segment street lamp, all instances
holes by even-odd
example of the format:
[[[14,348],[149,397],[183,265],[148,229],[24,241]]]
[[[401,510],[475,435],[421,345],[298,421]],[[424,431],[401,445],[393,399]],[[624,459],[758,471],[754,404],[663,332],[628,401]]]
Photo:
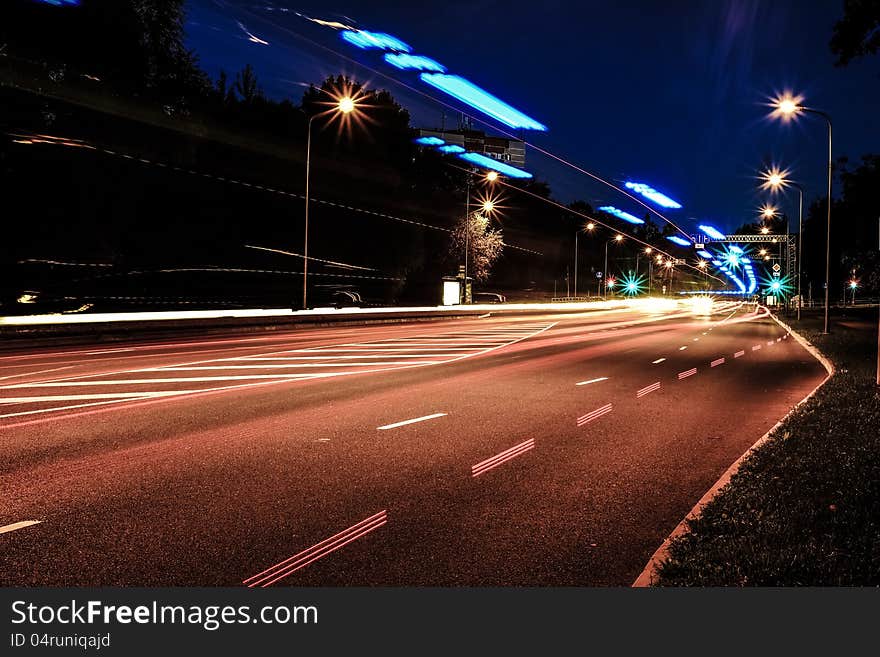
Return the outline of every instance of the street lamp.
[[[614,238],[606,241],[605,248],[605,254],[604,275],[605,285],[603,295],[603,300],[607,300],[607,289],[609,284],[608,279],[609,279],[608,272],[608,245],[613,242],[619,243],[623,240],[623,236],[621,234],[617,234]],[[611,287],[613,287],[613,279],[611,279]]]
[[[669,270],[670,276],[670,282],[669,286],[670,294],[671,296],[674,292],[673,287],[674,276],[673,261],[669,258],[665,263],[665,267]]]
[[[797,307],[797,320],[800,321],[801,317],[801,305],[802,301],[801,297],[802,257],[802,225],[803,195],[804,191],[803,187],[789,178],[787,172],[774,168],[762,173],[762,177],[764,181],[762,186],[773,191],[783,190],[787,187],[793,187],[798,190],[799,196],[799,209],[797,263],[797,294],[798,298]]]
[[[830,246],[832,191],[832,173],[833,169],[832,154],[832,121],[829,113],[812,108],[807,107],[801,104],[802,98],[787,94],[776,99],[773,104],[774,110],[773,114],[786,121],[800,114],[807,113],[820,116],[825,119],[828,128],[827,197],[826,256],[825,304],[824,315],[824,334],[829,334],[829,305],[830,283]]]
[[[464,279],[463,284],[465,304],[468,302],[467,286],[469,258],[469,244],[470,222],[471,177],[474,170],[470,170],[467,175],[466,184],[466,204],[465,227]],[[482,199],[481,207],[483,211],[490,215],[495,211],[496,203],[490,198]],[[491,184],[497,181],[499,177],[498,172],[490,170],[483,178],[484,181]]]
[[[579,253],[578,248],[578,237],[581,230],[575,232],[574,268],[574,285],[573,296],[577,298],[578,269],[578,257]],[[593,222],[589,222],[584,226],[583,230],[587,232],[591,232],[595,229],[595,225]]]
[[[309,205],[310,161],[311,137],[312,123],[316,117],[327,113],[322,112],[309,117],[307,128],[306,174],[305,187],[305,208],[304,217],[305,221],[304,236],[303,281],[303,299],[302,304],[303,310],[307,309],[307,289],[309,222]],[[342,96],[331,111],[346,115],[352,112],[356,109],[357,105],[354,99],[349,96]]]

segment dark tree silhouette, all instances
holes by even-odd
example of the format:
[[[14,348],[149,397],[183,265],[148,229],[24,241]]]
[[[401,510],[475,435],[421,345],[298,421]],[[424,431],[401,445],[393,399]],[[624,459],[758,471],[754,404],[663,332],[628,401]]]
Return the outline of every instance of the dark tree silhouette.
[[[844,16],[835,24],[830,42],[831,52],[837,56],[835,64],[839,66],[845,66],[853,60],[863,56],[875,54],[880,46],[880,0],[844,0]]]

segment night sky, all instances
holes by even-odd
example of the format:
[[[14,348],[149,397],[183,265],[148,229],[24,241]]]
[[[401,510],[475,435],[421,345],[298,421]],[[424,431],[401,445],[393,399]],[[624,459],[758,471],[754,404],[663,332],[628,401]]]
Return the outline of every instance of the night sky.
[[[766,197],[756,191],[756,169],[770,161],[792,169],[794,179],[806,186],[808,200],[824,194],[827,133],[824,122],[810,117],[788,125],[766,119],[768,97],[788,89],[804,95],[804,104],[830,112],[835,123],[834,157],[845,155],[854,163],[863,153],[880,152],[880,65],[877,58],[858,59],[845,68],[835,68],[828,43],[834,23],[842,14],[842,0],[628,0],[527,2],[483,0],[435,3],[325,0],[318,8],[283,2],[191,0],[188,5],[187,39],[212,77],[222,68],[232,72],[251,62],[269,96],[300,99],[305,84],[342,71],[374,87],[387,88],[412,113],[415,126],[438,127],[445,112],[446,127],[457,125],[458,116],[413,91],[331,52],[353,58],[437,98],[443,96],[419,81],[342,42],[332,29],[313,25],[291,12],[354,21],[359,28],[388,32],[413,46],[414,51],[431,57],[547,125],[549,133],[527,133],[526,139],[573,163],[619,183],[626,178],[648,182],[685,206],[667,215],[687,229],[698,219],[728,230],[757,217],[757,208]],[[641,215],[645,211],[609,189],[530,150],[526,168],[551,184],[556,197],[566,202],[579,198],[596,205],[609,203]],[[796,196],[781,205],[796,217]],[[246,31],[269,45],[250,41]]]

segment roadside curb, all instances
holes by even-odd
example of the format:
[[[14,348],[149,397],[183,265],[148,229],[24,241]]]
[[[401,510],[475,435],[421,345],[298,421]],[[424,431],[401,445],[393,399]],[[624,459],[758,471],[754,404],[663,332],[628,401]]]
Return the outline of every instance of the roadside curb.
[[[767,442],[776,431],[798,408],[814,396],[834,374],[835,370],[833,363],[816,349],[811,343],[774,315],[768,311],[768,315],[824,366],[827,376],[811,391],[788,411],[778,422],[745,451],[721,476],[709,489],[672,531],[654,553],[631,586],[635,588],[651,587],[655,585],[657,571],[660,565],[668,559],[670,546],[673,540],[688,532],[688,523],[699,518],[704,507],[713,500],[739,470],[748,457]]]

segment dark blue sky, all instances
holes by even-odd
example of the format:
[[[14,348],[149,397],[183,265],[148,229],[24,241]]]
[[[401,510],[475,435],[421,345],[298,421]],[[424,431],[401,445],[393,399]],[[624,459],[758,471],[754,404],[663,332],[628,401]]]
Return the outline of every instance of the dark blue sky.
[[[306,41],[304,37],[394,76],[424,92],[429,88],[341,42],[333,30],[312,25],[290,12],[350,18],[361,28],[389,32],[448,67],[449,72],[465,76],[550,127],[547,134],[528,133],[527,139],[563,158],[612,180],[637,179],[650,183],[684,205],[667,216],[688,229],[694,217],[728,230],[753,219],[764,196],[756,192],[754,177],[762,162],[771,160],[790,168],[812,198],[824,193],[826,130],[823,121],[809,119],[788,125],[766,119],[766,98],[787,88],[805,95],[804,103],[830,112],[835,122],[835,156],[880,152],[880,57],[855,62],[845,69],[835,68],[828,44],[833,25],[842,13],[842,0],[631,0],[518,2],[514,0],[428,3],[326,1],[318,8],[283,2],[189,0],[188,40],[211,75],[252,63],[269,95],[300,98],[303,83],[320,81],[323,75],[344,71],[374,86],[387,88],[413,113],[415,125],[439,125],[444,109],[440,105]],[[551,183],[555,195],[566,202],[578,198],[637,211],[639,207],[578,173],[530,151],[526,167]],[[238,22],[268,45],[252,42]],[[793,197],[784,208],[796,213]],[[455,120],[446,109],[447,125]]]

